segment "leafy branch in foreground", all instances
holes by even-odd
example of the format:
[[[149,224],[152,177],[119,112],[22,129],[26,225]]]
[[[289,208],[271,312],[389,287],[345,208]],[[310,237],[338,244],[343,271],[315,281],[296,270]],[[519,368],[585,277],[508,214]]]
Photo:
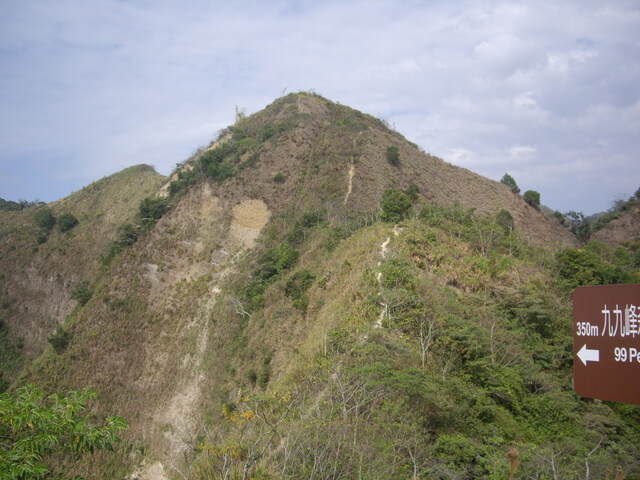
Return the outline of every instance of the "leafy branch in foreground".
[[[81,455],[88,453],[92,454],[97,450],[113,450],[114,445],[119,441],[117,433],[128,426],[121,417],[108,417],[104,426],[91,426],[87,420],[85,412],[86,404],[97,396],[89,386],[80,391],[73,391],[64,396],[57,394],[46,396],[35,385],[27,385],[14,392],[0,394],[0,478],[29,479],[45,478],[51,474],[50,456],[60,452]]]

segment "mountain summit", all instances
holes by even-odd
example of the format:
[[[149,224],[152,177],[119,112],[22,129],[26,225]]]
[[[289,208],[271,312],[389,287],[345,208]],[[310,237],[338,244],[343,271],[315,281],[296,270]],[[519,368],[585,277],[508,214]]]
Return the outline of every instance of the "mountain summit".
[[[99,392],[91,415],[118,414],[130,422],[118,452],[93,456],[92,462],[59,461],[60,472],[107,478],[169,479],[238,478],[505,478],[520,467],[528,475],[572,475],[586,464],[601,477],[610,465],[637,469],[638,412],[579,398],[571,388],[571,272],[558,276],[554,251],[571,252],[576,240],[557,220],[502,185],[424,153],[378,119],[305,92],[284,96],[253,116],[240,116],[209,145],[178,166],[169,179],[146,167],[134,167],[102,180],[58,202],[17,212],[1,212],[2,322],[1,334],[2,372],[13,384],[36,383],[49,392],[92,386]]]

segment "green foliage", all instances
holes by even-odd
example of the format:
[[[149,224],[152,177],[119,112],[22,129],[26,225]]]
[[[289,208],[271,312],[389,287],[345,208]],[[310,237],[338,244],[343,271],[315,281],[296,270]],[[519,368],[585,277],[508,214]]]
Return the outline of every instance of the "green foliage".
[[[407,216],[411,207],[411,200],[409,196],[394,188],[384,190],[381,203],[381,219],[386,222],[398,222]]]
[[[245,294],[249,303],[249,309],[254,310],[260,308],[263,302],[263,294],[268,285],[289,269],[294,266],[298,259],[299,251],[287,242],[281,242],[279,246],[268,249],[262,254],[258,261],[258,266],[253,272],[251,281],[245,289]]]
[[[257,373],[256,372],[252,367],[251,369],[249,369],[247,373],[247,377],[251,385],[255,385],[257,381],[258,377]]]
[[[153,198],[147,197],[140,202],[138,215],[141,225],[146,229],[151,229],[163,215],[168,211],[169,207],[165,198]]]
[[[55,466],[50,464],[51,454],[58,453],[70,454],[75,456],[94,453],[99,450],[112,450],[119,441],[117,434],[128,426],[120,417],[107,417],[103,426],[94,426],[89,423],[85,411],[87,403],[95,399],[97,393],[88,387],[78,392],[73,391],[64,396],[57,394],[46,396],[34,385],[27,385],[12,393],[0,393],[0,477],[19,480],[23,479],[52,478]]]
[[[411,183],[408,187],[406,193],[408,195],[412,202],[416,202],[418,200],[419,196],[420,189],[419,188],[415,183]]]
[[[58,217],[56,222],[58,227],[61,232],[66,232],[74,228],[78,223],[78,221],[76,217],[70,213],[64,213]]]
[[[517,184],[515,180],[512,176],[507,173],[506,172],[502,178],[501,177],[500,183],[501,183],[509,187],[513,193],[517,194],[521,191]]]
[[[315,279],[315,275],[307,269],[301,269],[293,274],[287,282],[285,286],[285,293],[292,301],[294,306],[305,313],[308,305],[308,299],[306,295],[306,292],[310,287]]]
[[[258,138],[263,142],[267,140],[276,134],[276,129],[273,125],[269,124],[265,124],[260,130],[258,134]]]
[[[47,338],[48,341],[52,346],[55,352],[58,354],[62,353],[66,348],[71,340],[71,334],[62,327],[58,326],[55,333]]]
[[[540,204],[540,196],[539,192],[531,190],[529,190],[525,192],[523,196],[525,201],[531,206],[535,208],[537,208]]]
[[[556,210],[555,212],[554,210],[553,216],[562,224],[566,223],[565,222],[565,218],[563,214],[560,211]]]
[[[566,287],[572,289],[579,286],[617,284],[622,283],[635,283],[640,281],[640,277],[635,260],[630,251],[622,246],[614,252],[603,243],[592,241],[583,248],[567,248],[557,252],[556,259],[559,278]]]
[[[44,202],[38,201],[29,201],[21,199],[17,202],[0,198],[0,211],[20,211],[24,209],[44,205]]]
[[[46,231],[52,230],[56,223],[56,220],[53,214],[51,209],[47,208],[43,208],[36,211],[34,216],[37,226]]]
[[[280,172],[277,172],[273,177],[273,181],[276,183],[284,183],[286,179],[285,175]]]
[[[387,146],[385,155],[387,160],[390,164],[394,166],[398,166],[400,163],[400,159],[399,150],[397,146]]]
[[[83,281],[73,290],[71,294],[71,298],[77,301],[79,305],[83,306],[86,305],[92,296],[93,292],[90,288],[88,281]]]
[[[277,256],[275,264],[277,273],[281,273],[290,268],[298,261],[299,251],[286,242],[282,242],[279,246],[277,250]]]
[[[119,234],[117,239],[111,243],[108,253],[101,260],[104,265],[109,265],[113,259],[126,248],[134,244],[143,233],[154,227],[157,222],[170,208],[168,200],[164,198],[155,198],[147,197],[141,201],[135,221],[137,223],[129,224],[124,224],[119,227]]]
[[[435,443],[434,450],[435,456],[445,459],[446,463],[451,463],[457,467],[463,467],[473,462],[479,453],[477,447],[467,438],[463,435],[459,434],[444,434],[439,436]]]
[[[301,223],[303,227],[307,228],[311,228],[319,225],[323,222],[327,212],[321,211],[314,211],[310,212],[304,213]]]
[[[585,217],[582,212],[569,211],[566,215],[565,225],[569,228],[570,231],[576,235],[579,239],[586,240],[590,236],[591,232],[591,223],[589,219]]]
[[[392,288],[403,288],[409,290],[415,290],[418,282],[417,271],[413,263],[403,258],[396,257],[384,261],[379,270],[382,275],[381,283],[383,287]]]
[[[504,209],[502,209],[496,216],[496,221],[498,225],[504,229],[505,234],[508,234],[512,232],[515,224],[514,219],[510,212]]]

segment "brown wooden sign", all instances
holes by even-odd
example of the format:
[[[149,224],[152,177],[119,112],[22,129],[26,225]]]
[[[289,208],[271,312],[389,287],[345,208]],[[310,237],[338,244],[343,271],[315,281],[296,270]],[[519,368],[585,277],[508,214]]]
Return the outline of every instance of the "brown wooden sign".
[[[640,284],[627,285],[592,286],[576,288],[573,299],[574,322],[573,327],[574,349],[574,389],[580,396],[636,404],[640,404]]]

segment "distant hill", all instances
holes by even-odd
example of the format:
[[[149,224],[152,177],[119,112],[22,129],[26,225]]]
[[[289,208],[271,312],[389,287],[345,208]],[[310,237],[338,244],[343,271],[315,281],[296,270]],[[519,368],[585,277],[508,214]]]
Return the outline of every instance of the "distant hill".
[[[608,223],[601,229],[593,233],[591,239],[601,241],[615,247],[624,242],[636,241],[640,240],[640,208],[637,202],[633,202],[626,210],[617,214],[618,218],[613,220]]]
[[[149,166],[132,167],[93,183],[65,198],[45,206],[41,205],[18,211],[0,211],[0,241],[3,249],[0,258],[0,269],[2,276],[1,298],[5,305],[4,314],[10,316],[10,324],[13,334],[20,337],[23,354],[30,358],[40,353],[47,344],[47,337],[72,309],[74,302],[70,297],[71,292],[83,281],[95,282],[100,258],[110,242],[116,238],[121,224],[134,216],[142,199],[156,192],[165,179]],[[55,218],[63,214],[72,214],[78,221],[78,225],[68,232],[62,232],[54,226],[50,232],[39,227],[36,220],[37,213],[45,209],[50,210]]]

